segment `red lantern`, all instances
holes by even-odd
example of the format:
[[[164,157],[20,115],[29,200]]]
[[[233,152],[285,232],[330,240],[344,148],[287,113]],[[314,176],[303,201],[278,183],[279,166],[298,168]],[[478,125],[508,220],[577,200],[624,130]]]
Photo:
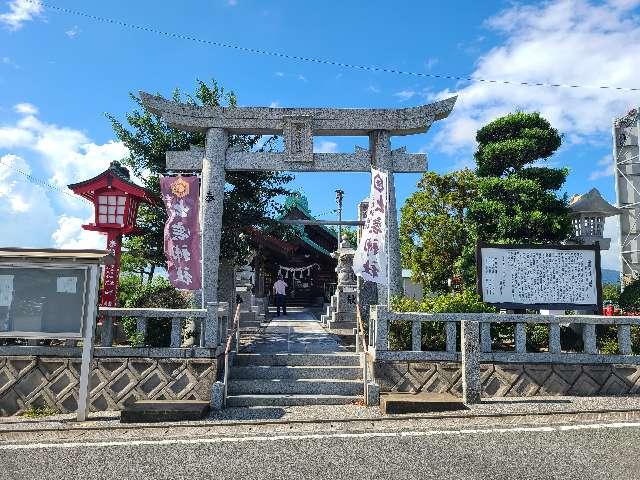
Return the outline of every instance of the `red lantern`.
[[[131,182],[129,171],[118,162],[113,160],[108,169],[97,176],[85,181],[74,184],[67,185],[73,192],[86,198],[94,204],[95,212],[95,220],[93,224],[83,225],[83,229],[101,232],[107,235],[107,248],[115,258],[113,265],[104,266],[103,287],[100,304],[104,306],[115,306],[117,302],[117,291],[119,275],[122,235],[136,233],[137,229],[135,224],[140,203],[159,204],[160,200],[150,191]]]

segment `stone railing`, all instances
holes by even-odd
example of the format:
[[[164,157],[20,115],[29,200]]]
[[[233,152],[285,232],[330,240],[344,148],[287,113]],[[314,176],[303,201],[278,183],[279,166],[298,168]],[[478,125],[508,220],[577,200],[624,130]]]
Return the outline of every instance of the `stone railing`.
[[[125,308],[107,307],[99,307],[98,316],[101,320],[96,330],[96,341],[94,351],[95,357],[145,357],[154,358],[215,357],[221,353],[229,325],[229,308],[226,302],[210,303],[206,309]],[[76,357],[80,355],[80,348],[76,346],[76,340],[67,340],[63,346],[38,346],[36,340],[29,340],[27,345],[12,345],[0,346],[0,355],[13,356],[25,355],[30,356],[36,355],[45,356]],[[136,317],[136,327],[141,345],[114,345],[114,319],[124,317]],[[150,347],[145,345],[148,323],[158,319],[171,319],[171,336],[170,345],[166,347]],[[192,345],[184,346],[182,342],[182,329],[184,320],[191,320],[197,323],[199,328],[194,332],[197,336]]]
[[[198,339],[194,346],[211,349],[220,346],[226,337],[229,316],[227,303],[209,303],[206,309],[175,309],[153,308],[127,308],[99,307],[99,314],[102,318],[102,327],[100,333],[100,344],[103,348],[112,346],[113,340],[113,318],[126,317],[136,317],[136,329],[140,337],[141,342],[144,343],[149,319],[166,318],[171,319],[171,335],[170,348],[180,348],[182,344],[182,322],[187,319],[199,322]]]
[[[631,325],[640,325],[640,317],[631,316],[565,315],[474,313],[445,313],[437,314],[392,312],[385,306],[376,306],[371,308],[369,328],[369,343],[375,361],[443,362],[461,362],[463,373],[463,397],[471,403],[480,399],[480,363],[543,363],[566,364],[609,364],[640,365],[640,355],[633,355],[631,345]],[[446,346],[444,351],[422,351],[421,334],[422,323],[432,321],[445,323]],[[491,323],[510,323],[515,324],[514,351],[493,351],[490,330]],[[389,349],[389,326],[392,321],[411,322],[412,349],[399,351]],[[548,352],[527,352],[526,324],[547,324],[549,328]],[[621,354],[602,354],[597,350],[596,325],[617,325],[618,348]],[[582,325],[583,352],[562,352],[560,340],[560,326],[569,324]],[[461,341],[461,351],[457,350],[457,323],[460,323]]]

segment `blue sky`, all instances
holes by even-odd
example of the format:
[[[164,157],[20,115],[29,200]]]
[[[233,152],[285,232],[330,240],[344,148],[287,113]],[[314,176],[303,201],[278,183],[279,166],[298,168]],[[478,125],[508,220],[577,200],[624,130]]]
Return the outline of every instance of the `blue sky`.
[[[79,227],[92,216],[87,204],[68,195],[29,183],[16,169],[64,189],[65,184],[90,177],[127,152],[115,140],[104,111],[121,118],[134,107],[127,94],[141,90],[169,95],[175,86],[189,92],[196,79],[214,79],[236,92],[242,105],[371,107],[407,107],[456,94],[460,97],[451,117],[435,125],[427,134],[394,138],[394,146],[428,154],[430,169],[443,173],[472,163],[475,129],[497,116],[516,109],[541,111],[565,136],[564,146],[549,162],[555,166],[567,166],[572,170],[565,189],[569,194],[583,193],[595,185],[610,202],[615,200],[611,161],[611,120],[639,104],[639,92],[516,86],[377,73],[251,54],[109,24],[48,8],[54,6],[213,41],[362,65],[378,65],[407,71],[501,80],[636,87],[640,40],[639,0],[559,0],[547,2],[477,1],[424,2],[274,2],[234,0],[164,2],[136,1],[85,2],[62,0],[40,3],[35,0],[0,0],[0,216],[3,245],[77,247],[100,247],[104,241]],[[293,186],[307,193],[312,211],[320,215],[334,208],[334,189],[345,189],[345,218],[355,217],[357,203],[368,194],[367,174],[299,174]],[[317,151],[353,151],[354,145],[366,145],[366,139],[323,137],[316,140]],[[399,206],[415,188],[417,175],[399,175],[396,180]],[[604,266],[617,267],[615,247],[604,258]],[[607,230],[617,237],[611,221]]]

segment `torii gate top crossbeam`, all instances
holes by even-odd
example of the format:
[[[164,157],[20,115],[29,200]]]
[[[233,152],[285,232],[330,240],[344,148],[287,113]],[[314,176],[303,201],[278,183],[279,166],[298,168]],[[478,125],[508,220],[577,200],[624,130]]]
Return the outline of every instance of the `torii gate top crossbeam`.
[[[142,102],[151,111],[161,116],[169,125],[182,130],[195,131],[205,131],[211,128],[223,128],[231,133],[242,134],[281,134],[290,122],[307,124],[313,135],[336,135],[353,136],[368,135],[371,131],[380,130],[388,131],[390,135],[407,135],[426,132],[434,121],[446,118],[451,112],[457,97],[453,97],[422,106],[396,109],[305,108],[237,107],[204,107],[171,101],[162,97],[140,92]]]

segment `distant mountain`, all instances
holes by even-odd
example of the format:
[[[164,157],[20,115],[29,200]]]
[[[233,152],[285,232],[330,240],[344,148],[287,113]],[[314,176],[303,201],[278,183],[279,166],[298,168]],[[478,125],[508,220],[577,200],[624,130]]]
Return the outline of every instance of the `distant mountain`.
[[[602,282],[603,284],[612,283],[619,283],[620,281],[620,272],[616,270],[608,269],[604,269],[604,267],[601,271],[602,275]]]

